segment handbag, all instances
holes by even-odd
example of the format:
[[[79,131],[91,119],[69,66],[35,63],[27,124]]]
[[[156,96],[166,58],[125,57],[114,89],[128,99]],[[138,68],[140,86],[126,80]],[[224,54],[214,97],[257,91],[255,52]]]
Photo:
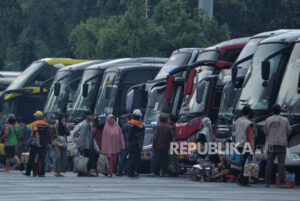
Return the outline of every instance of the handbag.
[[[107,173],[105,172],[109,169],[109,165],[107,157],[105,154],[100,154],[97,162],[97,171],[103,173]]]
[[[82,173],[86,174],[87,172],[87,166],[89,158],[86,157],[81,154],[77,155],[79,156],[74,157],[74,172],[77,173]]]
[[[258,178],[259,172],[259,165],[254,155],[250,155],[246,161],[244,168],[244,176],[247,177],[254,177]]]

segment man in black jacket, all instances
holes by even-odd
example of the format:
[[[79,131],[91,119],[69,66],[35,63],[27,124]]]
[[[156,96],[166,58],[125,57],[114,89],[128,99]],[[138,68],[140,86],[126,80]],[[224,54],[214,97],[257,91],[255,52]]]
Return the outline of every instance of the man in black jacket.
[[[131,177],[138,176],[137,172],[139,164],[141,151],[143,144],[145,132],[144,124],[143,126],[141,119],[142,115],[141,110],[137,109],[133,111],[133,119],[130,120],[127,127],[127,146],[129,155],[128,162],[128,176]]]

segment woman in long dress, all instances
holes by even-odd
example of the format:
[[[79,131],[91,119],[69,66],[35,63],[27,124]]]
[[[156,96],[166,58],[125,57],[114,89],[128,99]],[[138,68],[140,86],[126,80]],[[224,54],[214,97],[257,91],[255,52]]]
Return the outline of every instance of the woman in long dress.
[[[111,114],[109,114],[106,119],[106,122],[103,131],[102,142],[101,153],[107,155],[109,164],[109,168],[107,174],[111,177],[113,173],[115,173],[116,172],[119,158],[119,154],[122,149],[125,149],[125,145],[123,136],[120,128],[116,121],[115,117]]]

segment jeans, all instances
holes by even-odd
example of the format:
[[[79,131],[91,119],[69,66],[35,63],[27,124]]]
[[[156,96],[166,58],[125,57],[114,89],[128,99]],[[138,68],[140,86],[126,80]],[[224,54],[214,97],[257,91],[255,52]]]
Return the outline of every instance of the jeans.
[[[45,164],[46,162],[45,166],[45,170],[47,171],[50,171],[51,169],[51,164],[52,162],[54,168],[55,166],[55,149],[54,151],[51,144],[47,144],[46,149]]]
[[[56,145],[55,146],[55,159],[56,157],[55,162],[55,171],[58,172],[65,172],[66,168],[67,154],[67,148],[65,147],[60,147]]]
[[[122,150],[120,153],[120,160],[118,169],[117,173],[120,174],[122,174],[125,166],[126,166],[128,152],[125,148],[125,150]]]
[[[266,174],[265,172],[266,177],[265,182],[266,184],[270,184],[271,183],[272,173],[274,162],[276,155],[278,156],[278,167],[279,181],[282,186],[284,183],[285,164],[286,151],[286,147],[282,146],[273,146],[269,145],[267,155],[267,161]]]
[[[45,175],[45,163],[46,147],[43,147],[31,146],[29,156],[29,160],[27,165],[26,174],[29,175],[30,175],[32,168],[34,164],[34,159],[35,161],[36,154],[38,154],[39,161],[41,162],[41,166],[40,175]]]

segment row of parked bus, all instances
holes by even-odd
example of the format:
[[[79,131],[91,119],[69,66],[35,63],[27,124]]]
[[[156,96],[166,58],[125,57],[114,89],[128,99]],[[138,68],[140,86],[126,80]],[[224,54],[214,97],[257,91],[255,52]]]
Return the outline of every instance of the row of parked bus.
[[[168,59],[151,57],[137,58],[126,58],[110,60],[95,60],[91,61],[70,59],[42,59],[34,62],[11,83],[6,90],[2,92],[0,102],[0,126],[4,125],[8,114],[13,113],[28,123],[33,121],[33,113],[38,110],[53,114],[54,118],[61,113],[68,113],[68,121],[73,127],[69,141],[72,146],[72,136],[76,134],[86,111],[93,110],[95,115],[111,113],[118,117],[126,111],[132,112],[136,108],[143,110],[143,119],[146,130],[144,145],[141,156],[145,163],[152,158],[152,133],[161,113],[172,114],[178,117],[178,121],[176,125],[176,141],[193,141],[202,128],[202,118],[210,117],[213,127],[213,141],[221,141],[232,137],[232,122],[240,116],[242,107],[247,104],[253,109],[253,120],[256,124],[259,135],[255,142],[256,147],[263,147],[265,140],[263,129],[265,119],[271,115],[271,106],[276,103],[280,104],[283,110],[282,114],[288,118],[292,127],[292,133],[289,139],[286,162],[287,166],[300,166],[300,160],[300,30],[276,30],[255,35],[251,37],[235,39],[223,42],[208,48],[185,48],[174,51]],[[258,149],[256,154],[264,157],[264,150]],[[182,156],[180,159],[183,165],[186,158]]]

